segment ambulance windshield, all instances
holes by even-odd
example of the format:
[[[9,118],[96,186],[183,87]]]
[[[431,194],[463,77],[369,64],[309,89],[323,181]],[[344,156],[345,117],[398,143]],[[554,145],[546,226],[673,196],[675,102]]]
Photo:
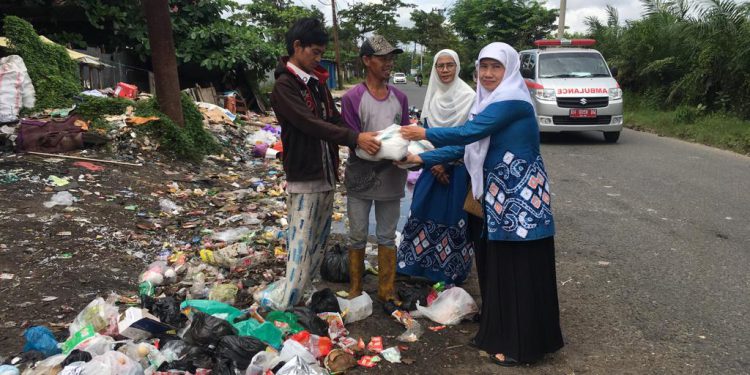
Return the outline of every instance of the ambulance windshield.
[[[539,57],[539,78],[581,78],[604,77],[612,77],[602,56],[598,53],[576,52],[566,52],[564,53],[555,53],[541,54]]]

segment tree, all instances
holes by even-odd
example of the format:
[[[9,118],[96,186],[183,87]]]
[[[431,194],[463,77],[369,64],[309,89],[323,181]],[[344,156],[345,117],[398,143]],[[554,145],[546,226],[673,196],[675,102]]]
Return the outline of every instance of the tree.
[[[458,0],[449,11],[449,18],[460,38],[467,48],[468,56],[461,56],[463,61],[472,62],[482,47],[492,42],[504,42],[518,49],[522,49],[532,46],[534,40],[543,38],[556,29],[554,24],[559,11],[555,9],[547,9],[536,0]]]
[[[171,22],[169,15],[168,0],[142,0],[143,15],[146,20],[150,43],[152,47],[152,58],[157,98],[160,108],[172,121],[180,126],[185,125],[181,102],[179,82]]]
[[[403,28],[397,25],[396,16],[401,8],[410,8],[415,6],[412,4],[406,3],[401,0],[384,0],[376,3],[364,2],[358,2],[339,12],[342,31],[347,29],[349,36],[363,41],[365,34],[373,32],[388,37],[391,43],[410,40],[405,34]]]
[[[296,5],[290,0],[257,0],[247,4],[241,5],[236,13],[229,18],[243,25],[250,25],[261,29],[266,38],[279,47],[285,49],[285,35],[287,31],[295,21],[301,18],[310,17],[318,18],[323,21],[325,20],[324,14],[319,9],[314,6],[308,8]]]
[[[411,14],[411,19],[414,23],[414,27],[411,30],[411,35],[414,41],[425,46],[427,50],[425,52],[427,56],[433,55],[440,50],[448,48],[458,50],[460,45],[458,38],[451,26],[447,24],[446,18],[441,11],[435,10],[428,12],[421,10],[414,10]]]

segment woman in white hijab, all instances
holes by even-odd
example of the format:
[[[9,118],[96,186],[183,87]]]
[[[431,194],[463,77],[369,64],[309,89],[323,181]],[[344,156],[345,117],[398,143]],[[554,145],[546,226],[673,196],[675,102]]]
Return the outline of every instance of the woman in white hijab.
[[[463,151],[472,186],[471,195],[482,203],[481,217],[469,214],[469,233],[475,246],[477,267],[482,298],[481,324],[474,342],[480,349],[495,355],[491,358],[500,365],[507,366],[538,361],[545,355],[561,348],[563,343],[559,322],[559,311],[556,284],[554,238],[554,224],[550,204],[551,195],[549,183],[539,148],[539,130],[529,93],[520,74],[518,53],[506,43],[491,43],[482,49],[476,63],[479,82],[477,95],[467,123],[461,127],[421,129],[413,126],[401,129],[403,137],[412,140],[429,139],[435,146]],[[427,168],[443,161],[440,153],[433,151],[407,157],[406,163],[424,163]]]
[[[402,232],[404,236],[397,251],[397,271],[402,274],[427,278],[435,282],[443,281],[447,284],[462,284],[470,272],[474,256],[474,249],[467,236],[467,213],[462,209],[467,190],[468,176],[465,166],[460,161],[435,165],[421,174],[415,185],[409,218]],[[475,94],[471,87],[459,78],[460,61],[456,51],[446,49],[438,52],[434,58],[422,114],[422,123],[428,128],[442,128],[462,125],[467,119],[474,100]],[[451,159],[459,159],[464,155],[454,152]]]

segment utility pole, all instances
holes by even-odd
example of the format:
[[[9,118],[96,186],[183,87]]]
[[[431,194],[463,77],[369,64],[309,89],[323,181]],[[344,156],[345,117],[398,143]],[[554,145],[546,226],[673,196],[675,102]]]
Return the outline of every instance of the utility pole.
[[[341,65],[338,31],[337,13],[336,10],[335,0],[331,0],[332,11],[333,31],[334,38],[335,60],[337,84],[339,90],[343,89],[343,78],[341,74],[340,63]]]
[[[564,38],[565,26],[566,1],[567,0],[560,0],[559,22],[558,35],[559,40]]]
[[[182,109],[176,58],[168,0],[142,0],[142,8],[146,21],[151,51],[157,101],[162,112],[166,114],[170,119],[180,126],[184,126],[184,119]]]

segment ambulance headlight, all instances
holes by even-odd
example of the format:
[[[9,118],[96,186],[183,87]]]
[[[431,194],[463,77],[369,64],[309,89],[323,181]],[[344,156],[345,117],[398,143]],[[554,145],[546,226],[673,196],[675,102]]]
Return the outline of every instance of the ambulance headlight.
[[[611,125],[622,125],[623,123],[623,116],[613,116],[611,121]]]
[[[555,89],[551,89],[547,88],[549,89],[537,89],[536,91],[536,95],[537,99],[542,100],[552,101],[557,99],[556,98]]]
[[[618,88],[610,88],[609,91],[609,96],[610,100],[618,100],[622,99],[622,89]]]

